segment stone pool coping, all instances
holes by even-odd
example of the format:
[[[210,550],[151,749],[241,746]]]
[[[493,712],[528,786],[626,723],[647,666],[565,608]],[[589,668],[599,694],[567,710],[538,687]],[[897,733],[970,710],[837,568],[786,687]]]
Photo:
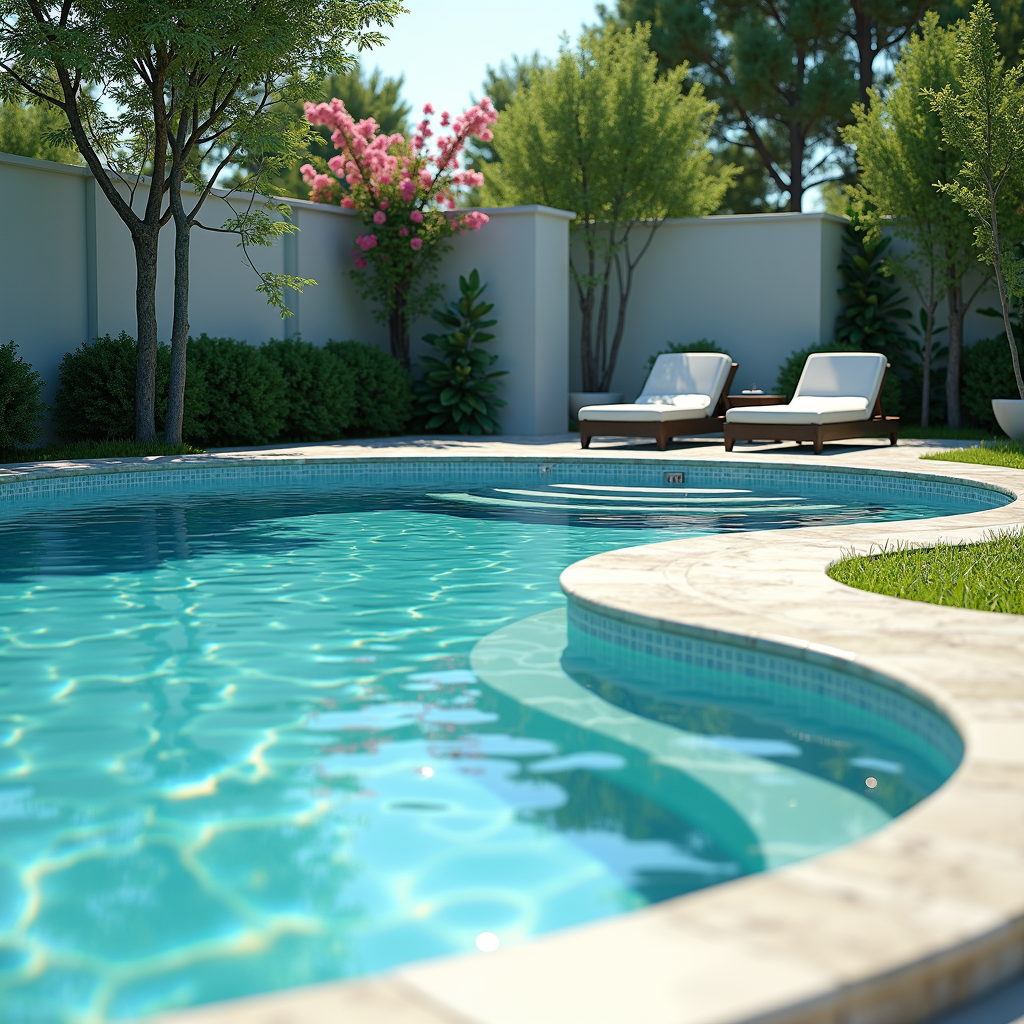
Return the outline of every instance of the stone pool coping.
[[[951,718],[965,739],[964,762],[944,787],[876,834],[808,862],[713,887],[613,919],[555,933],[509,951],[416,963],[371,980],[324,984],[163,1015],[162,1024],[378,1024],[813,1024],[912,1024],[979,994],[1024,969],[1024,618],[918,604],[853,590],[829,580],[824,569],[843,553],[886,541],[977,540],[991,529],[1024,524],[1024,471],[920,460],[922,444],[895,448],[828,446],[824,457],[765,445],[726,456],[714,441],[663,453],[631,447],[582,451],[562,438],[548,441],[384,442],[225,453],[199,457],[207,463],[460,454],[488,457],[711,459],[734,463],[755,459],[783,466],[896,471],[972,480],[1011,491],[1017,499],[1002,508],[937,519],[711,536],[624,549],[586,559],[564,571],[561,584],[572,602],[611,618],[846,666],[895,679],[925,694]],[[0,469],[0,481],[99,471],[86,463]],[[117,470],[159,469],[198,457],[171,457],[160,460],[122,460]]]

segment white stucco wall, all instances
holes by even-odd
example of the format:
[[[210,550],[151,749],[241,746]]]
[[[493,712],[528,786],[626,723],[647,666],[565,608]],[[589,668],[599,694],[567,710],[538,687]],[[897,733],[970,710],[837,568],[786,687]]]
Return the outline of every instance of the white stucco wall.
[[[13,340],[48,383],[43,398],[50,403],[55,395],[58,365],[64,353],[99,334],[135,333],[134,291],[135,267],[130,235],[85,169],[0,154],[0,338]],[[500,396],[508,403],[499,416],[505,433],[537,434],[564,431],[568,368],[568,213],[536,207],[490,210],[491,222],[480,231],[457,236],[438,273],[448,299],[457,295],[458,276],[479,268],[498,319],[492,350],[500,357],[494,368],[505,369]],[[257,278],[244,261],[235,236],[194,229],[192,245],[190,315],[191,333],[229,336],[259,344],[273,337],[299,335],[316,344],[349,338],[387,348],[387,335],[350,277],[351,253],[360,222],[354,212],[293,200],[293,218],[300,231],[270,247],[249,250],[259,268],[314,279],[319,284],[287,299],[295,315],[284,321],[256,290]],[[171,320],[173,231],[162,232],[158,288],[160,338],[168,338]],[[232,214],[225,201],[212,197],[201,220],[215,227]],[[431,328],[429,318],[412,324],[414,362],[425,346],[417,340]],[[134,203],[143,208],[147,192],[141,189]]]
[[[628,310],[622,347],[613,381],[613,390],[622,391],[630,401],[644,385],[648,357],[671,342],[688,343],[707,337],[728,351],[739,364],[735,389],[756,385],[767,390],[773,385],[779,364],[795,349],[830,340],[839,306],[839,262],[844,220],[824,214],[761,214],[670,220],[663,223],[638,267]],[[581,389],[578,304],[574,303],[571,341],[573,390]]]
[[[844,221],[822,213],[727,216],[666,221],[638,269],[613,386],[632,400],[644,382],[647,358],[669,342],[691,342],[706,336],[728,349],[740,365],[735,387],[773,387],[779,365],[794,349],[831,340],[840,305],[838,268]],[[134,332],[134,260],[130,236],[85,169],[0,154],[0,341],[13,340],[47,380],[46,401],[53,401],[61,356],[99,333]],[[578,304],[568,271],[570,213],[538,207],[489,210],[490,224],[456,238],[439,271],[448,299],[456,296],[458,276],[478,267],[495,305],[497,368],[507,370],[500,394],[508,403],[500,418],[505,433],[550,434],[566,429],[567,391],[581,389]],[[261,268],[316,279],[318,285],[288,300],[296,315],[284,322],[255,290],[257,281],[230,235],[194,231],[190,317],[193,334],[227,335],[259,344],[272,337],[299,335],[315,344],[350,338],[387,348],[387,336],[350,278],[352,244],[360,222],[352,212],[302,201],[289,201],[300,233],[251,253]],[[158,309],[161,338],[168,338],[171,318],[172,230],[162,237]],[[972,312],[966,323],[967,342],[996,333],[997,324]],[[414,366],[432,322],[425,317],[412,326]],[[214,226],[230,213],[225,202],[212,199],[203,219]],[[976,305],[992,304],[988,295]]]

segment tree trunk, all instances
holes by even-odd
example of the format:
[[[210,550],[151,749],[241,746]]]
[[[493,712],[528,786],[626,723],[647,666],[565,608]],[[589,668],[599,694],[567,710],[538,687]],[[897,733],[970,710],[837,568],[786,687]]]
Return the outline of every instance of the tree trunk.
[[[790,129],[790,180],[789,187],[790,197],[789,208],[791,212],[802,212],[802,198],[804,191],[802,161],[803,163],[805,141],[803,131],[795,124],[791,124]]]
[[[404,288],[400,287],[397,293],[394,307],[389,315],[389,336],[391,353],[406,370],[410,370],[410,343],[407,317],[406,294],[408,285]]]
[[[948,327],[949,334],[948,357],[945,386],[947,403],[947,422],[950,427],[957,428],[961,426],[960,386],[962,355],[963,323],[966,311],[963,299],[962,285],[958,283],[947,288]],[[949,280],[955,280],[955,271],[950,267]]]
[[[854,17],[854,38],[858,53],[858,99],[867,108],[869,103],[868,90],[873,86],[873,61],[876,55],[876,50],[873,44],[873,20],[864,9],[864,4],[856,1],[853,5]]]
[[[139,443],[150,443],[156,440],[155,415],[156,392],[155,394],[157,347],[158,343],[156,305],[158,227],[133,232],[136,261],[137,360],[135,438]]]
[[[180,208],[174,210],[175,230],[173,319],[171,342],[171,360],[165,442],[174,445],[182,443],[182,430],[185,395],[189,325],[188,309],[189,305],[190,224],[181,207],[179,196],[176,204],[172,196],[172,203]]]
[[[928,310],[925,328],[925,335],[923,349],[922,370],[921,425],[928,426],[930,415],[930,382],[934,326],[934,307]]]

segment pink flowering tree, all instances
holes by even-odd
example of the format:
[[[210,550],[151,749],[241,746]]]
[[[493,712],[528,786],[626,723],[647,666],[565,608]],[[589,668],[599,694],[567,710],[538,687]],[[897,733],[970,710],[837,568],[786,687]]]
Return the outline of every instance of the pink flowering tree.
[[[439,287],[427,280],[436,271],[442,253],[450,249],[449,238],[465,230],[477,230],[489,220],[481,211],[458,211],[456,201],[457,190],[463,186],[479,186],[484,182],[481,172],[460,167],[460,158],[470,137],[489,143],[497,114],[487,97],[453,120],[446,110],[440,117],[441,134],[435,136],[430,120],[435,111],[429,103],[410,140],[399,134],[381,134],[373,118],[355,121],[338,98],[326,103],[304,105],[309,123],[333,128],[332,141],[338,153],[327,162],[330,174],[306,164],[300,169],[313,201],[337,204],[360,213],[365,228],[356,238],[353,273],[365,296],[377,302],[377,318],[389,325],[391,353],[409,368],[409,322],[439,297]]]

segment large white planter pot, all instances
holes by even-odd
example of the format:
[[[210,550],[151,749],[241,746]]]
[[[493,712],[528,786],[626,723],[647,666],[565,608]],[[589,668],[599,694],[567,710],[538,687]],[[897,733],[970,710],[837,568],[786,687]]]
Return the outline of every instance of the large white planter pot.
[[[622,402],[622,393],[600,392],[571,392],[569,396],[569,408],[571,420],[577,420],[580,408],[591,405],[605,405],[618,404]]]
[[[993,412],[1000,427],[1013,441],[1024,441],[1024,400],[1018,399],[992,399]]]

